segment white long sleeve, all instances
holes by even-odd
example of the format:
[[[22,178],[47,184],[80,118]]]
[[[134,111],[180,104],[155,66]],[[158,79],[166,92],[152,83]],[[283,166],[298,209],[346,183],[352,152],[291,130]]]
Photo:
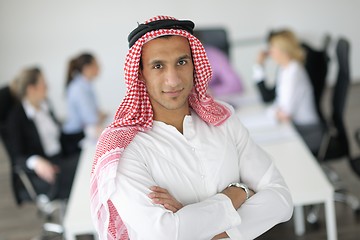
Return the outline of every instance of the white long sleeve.
[[[222,194],[217,194],[203,201],[185,206],[175,214],[160,205],[153,204],[147,194],[150,193],[149,187],[156,185],[146,168],[135,159],[131,159],[128,152],[126,157],[126,161],[122,161],[119,165],[118,171],[121,175],[116,182],[118,192],[112,199],[129,232],[131,239],[145,239],[150,240],[175,239],[179,240],[198,239],[210,239],[218,233],[226,230],[240,224],[240,218],[233,206],[229,198]]]
[[[155,239],[159,240],[176,239],[209,239],[222,232],[226,231],[231,239],[252,239],[260,235],[274,225],[290,218],[292,211],[292,200],[286,185],[269,156],[250,139],[247,131],[242,125],[237,117],[233,115],[222,125],[218,127],[208,125],[204,122],[193,112],[191,116],[185,117],[183,125],[184,133],[180,134],[174,127],[155,121],[152,130],[146,133],[139,133],[125,150],[118,166],[116,181],[117,190],[111,199],[125,224],[128,230],[130,239]],[[242,181],[257,193],[236,211],[233,207],[229,198],[220,193],[229,183]],[[179,201],[185,206],[175,214],[159,205],[155,205],[148,196],[150,192],[149,187],[157,185],[166,189]]]

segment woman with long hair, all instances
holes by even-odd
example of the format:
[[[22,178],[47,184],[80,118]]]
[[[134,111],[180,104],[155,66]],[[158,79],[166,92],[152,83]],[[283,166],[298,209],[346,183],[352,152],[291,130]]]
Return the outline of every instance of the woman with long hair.
[[[71,60],[69,63],[66,82],[66,93],[68,113],[64,126],[65,137],[67,142],[67,150],[70,152],[79,151],[80,149],[79,143],[84,137],[95,138],[101,133],[102,127],[101,127],[106,117],[106,116],[99,108],[94,89],[92,84],[98,75],[99,71],[99,66],[95,57],[89,53],[82,53]]]
[[[320,143],[322,127],[316,108],[312,84],[303,64],[305,57],[304,52],[298,40],[293,32],[289,30],[283,30],[272,34],[269,38],[270,47],[268,52],[261,52],[258,57],[258,63],[254,68],[254,77],[263,96],[263,101],[274,101],[273,105],[276,118],[280,121],[292,121],[302,137],[313,152],[316,152]],[[276,83],[276,88],[271,91],[265,90],[265,76],[263,66],[268,55],[278,65],[278,69]]]

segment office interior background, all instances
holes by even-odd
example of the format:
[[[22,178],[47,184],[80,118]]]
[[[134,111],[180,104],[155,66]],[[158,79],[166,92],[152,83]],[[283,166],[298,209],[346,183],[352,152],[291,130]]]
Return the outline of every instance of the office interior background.
[[[352,42],[351,51],[351,69],[354,82],[360,80],[360,49],[357,45],[360,41],[360,31],[355,25],[359,21],[358,12],[360,2],[353,0],[288,1],[284,0],[260,1],[230,0],[223,2],[217,1],[193,0],[173,1],[158,0],[150,1],[117,1],[113,0],[99,1],[86,1],[82,0],[54,2],[43,0],[19,1],[21,0],[10,1],[0,0],[0,29],[1,33],[0,50],[0,62],[1,66],[0,77],[0,84],[4,84],[11,80],[21,68],[31,65],[39,65],[43,70],[49,84],[49,95],[55,106],[56,110],[60,116],[65,113],[64,94],[64,86],[67,64],[71,57],[84,50],[93,52],[99,60],[101,67],[101,72],[96,82],[96,86],[100,101],[103,107],[110,112],[114,112],[125,93],[125,85],[123,79],[123,65],[128,46],[127,35],[140,23],[155,15],[170,15],[182,19],[191,19],[195,22],[197,27],[210,27],[217,26],[227,28],[229,40],[233,45],[231,49],[232,62],[238,72],[244,79],[249,90],[253,85],[251,77],[252,66],[260,49],[265,46],[265,38],[269,30],[289,27],[302,39],[307,41],[315,47],[320,46],[325,34],[330,34],[335,43],[338,37],[345,36]],[[334,81],[336,70],[336,61],[331,61],[331,67],[328,78],[330,84]],[[334,56],[334,44],[332,44],[330,50],[330,56]]]
[[[253,92],[252,70],[258,51],[265,48],[265,40],[269,31],[286,27],[292,29],[301,40],[305,41],[315,48],[320,47],[325,35],[329,34],[332,40],[329,50],[331,61],[326,83],[329,87],[333,86],[336,77],[337,67],[335,56],[335,43],[340,36],[347,37],[351,45],[350,56],[352,85],[357,86],[360,82],[360,29],[357,25],[360,21],[359,13],[360,1],[352,0],[319,0],[315,1],[277,0],[266,1],[262,0],[231,0],[221,1],[191,0],[174,1],[158,0],[147,1],[143,0],[133,1],[107,0],[66,0],[62,1],[30,0],[26,1],[18,0],[0,0],[0,86],[6,85],[24,67],[38,65],[43,70],[49,87],[49,97],[53,104],[57,114],[61,119],[66,117],[65,100],[65,78],[68,61],[77,54],[83,51],[93,52],[99,61],[101,70],[95,84],[100,104],[107,112],[114,113],[126,92],[123,75],[123,66],[128,47],[127,36],[138,24],[155,15],[169,15],[181,19],[192,19],[198,28],[219,27],[226,28],[231,46],[230,53],[232,63],[238,73],[244,80],[246,91]],[[357,97],[353,102],[358,110],[360,102]],[[360,112],[354,112],[356,116],[360,115]],[[360,185],[360,179],[356,184]],[[359,191],[360,188],[352,190]]]

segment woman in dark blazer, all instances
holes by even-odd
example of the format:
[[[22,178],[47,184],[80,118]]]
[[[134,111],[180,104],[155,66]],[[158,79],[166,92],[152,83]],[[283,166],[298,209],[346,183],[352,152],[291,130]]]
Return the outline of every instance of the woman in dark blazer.
[[[41,72],[38,68],[32,68],[22,71],[18,78],[20,103],[12,110],[8,118],[6,133],[10,155],[14,164],[33,174],[29,175],[37,193],[48,193],[53,190],[52,197],[61,198],[66,198],[69,196],[78,160],[78,156],[68,156],[64,153],[61,138],[61,128],[52,111],[47,100],[47,88],[45,80]]]

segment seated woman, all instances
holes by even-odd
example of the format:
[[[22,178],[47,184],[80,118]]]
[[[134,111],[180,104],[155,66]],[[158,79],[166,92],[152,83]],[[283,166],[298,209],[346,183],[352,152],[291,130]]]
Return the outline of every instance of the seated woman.
[[[284,30],[273,34],[270,38],[270,48],[269,55],[265,52],[261,52],[258,58],[258,63],[254,68],[254,77],[258,84],[259,89],[264,101],[270,101],[274,98],[273,104],[276,118],[280,121],[287,121],[291,120],[313,153],[316,153],[320,145],[322,133],[322,125],[316,110],[312,84],[303,65],[304,55],[303,51],[295,35],[290,30]],[[265,87],[265,74],[263,68],[264,62],[268,55],[277,63],[279,67],[277,76],[276,89],[267,90]]]
[[[195,30],[194,35],[203,43],[206,53],[211,65],[213,75],[211,80],[209,83],[209,91],[214,97],[219,98],[223,100],[227,99],[227,97],[242,94],[244,90],[242,78],[238,74],[233,67],[231,63],[229,58],[228,53],[225,52],[225,48],[228,49],[228,45],[227,40],[226,33],[221,30],[211,29],[209,30]],[[216,40],[213,39],[213,33],[218,34],[219,39],[215,37]],[[218,45],[222,45],[224,47],[223,49]]]
[[[212,79],[209,83],[209,89],[214,97],[218,97],[235,94],[241,94],[243,91],[242,80],[233,68],[226,54],[217,48],[210,45],[204,45],[206,52],[210,62],[213,73]]]
[[[94,56],[88,53],[84,53],[71,60],[69,64],[66,85],[66,90],[68,114],[63,128],[67,144],[67,152],[78,152],[80,149],[79,143],[85,136],[91,139],[97,139],[103,129],[102,126],[106,118],[106,116],[99,108],[94,90],[92,84],[99,72],[99,66]]]
[[[68,198],[71,188],[78,160],[78,156],[65,156],[62,148],[61,139],[61,128],[53,113],[47,100],[47,88],[44,77],[39,68],[31,68],[23,70],[18,77],[19,95],[20,103],[12,109],[7,120],[7,139],[9,143],[9,148],[10,156],[17,165],[29,170],[29,176],[38,194],[43,193],[48,194],[54,190],[52,197],[61,198]]]

